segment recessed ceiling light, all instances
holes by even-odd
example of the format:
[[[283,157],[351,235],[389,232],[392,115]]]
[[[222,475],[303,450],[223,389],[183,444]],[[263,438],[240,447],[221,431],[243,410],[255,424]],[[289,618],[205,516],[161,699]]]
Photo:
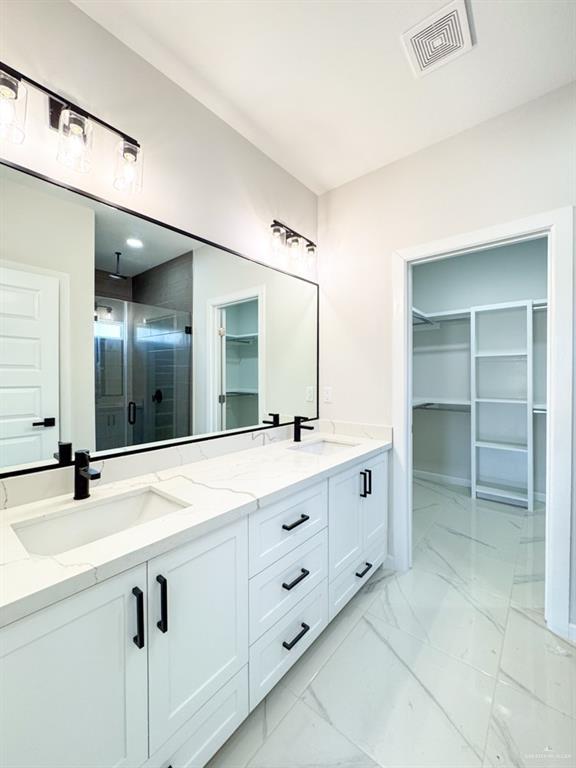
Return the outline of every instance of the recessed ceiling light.
[[[126,240],[126,244],[130,247],[135,248],[141,248],[143,247],[143,243],[140,239],[134,238],[129,238]]]

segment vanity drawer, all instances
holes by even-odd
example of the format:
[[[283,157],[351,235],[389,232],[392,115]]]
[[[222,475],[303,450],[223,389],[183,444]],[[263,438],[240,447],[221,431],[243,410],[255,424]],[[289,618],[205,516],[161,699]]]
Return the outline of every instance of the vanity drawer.
[[[202,768],[227,740],[248,715],[248,669],[246,665],[204,705],[170,741],[151,759],[145,764],[144,768]]]
[[[322,482],[263,508],[249,517],[249,560],[250,576],[257,574],[326,527],[328,499],[327,482]]]
[[[330,583],[329,588],[329,620],[331,621],[365,583],[369,581],[373,574],[384,561],[386,550],[386,543],[383,538],[381,541],[374,544],[353,564]],[[365,576],[357,576],[358,572],[361,574],[365,572]],[[368,564],[372,565],[366,572]]]
[[[278,622],[251,647],[249,668],[250,684],[250,706],[251,710],[257,705],[300,657],[328,624],[328,606],[327,585],[325,580],[302,600],[283,618]]]
[[[254,643],[262,634],[268,630],[297,603],[313,590],[317,585],[327,577],[328,549],[327,530],[323,529],[313,537],[251,579],[249,588],[250,600],[250,643]]]

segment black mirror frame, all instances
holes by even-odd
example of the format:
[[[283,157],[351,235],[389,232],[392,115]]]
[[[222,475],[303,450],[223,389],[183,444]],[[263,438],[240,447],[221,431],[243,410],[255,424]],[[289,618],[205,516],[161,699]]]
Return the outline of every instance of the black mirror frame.
[[[193,239],[205,245],[211,246],[251,262],[309,284],[315,286],[316,292],[316,416],[309,419],[310,421],[319,420],[319,372],[320,350],[320,295],[319,284],[316,282],[252,258],[225,246],[138,212],[61,182],[42,174],[4,159],[0,159],[0,165],[17,171],[60,188],[141,219],[179,234]],[[100,461],[170,448],[188,444],[224,438],[230,436],[264,431],[277,428],[276,426],[263,424],[251,428],[227,431],[166,441],[159,445],[158,443],[129,447],[117,451],[103,452],[94,457],[95,461]],[[56,462],[43,466],[24,467],[12,470],[0,471],[0,479],[13,477],[62,468],[61,464]],[[294,425],[294,421],[278,423],[278,427]]]

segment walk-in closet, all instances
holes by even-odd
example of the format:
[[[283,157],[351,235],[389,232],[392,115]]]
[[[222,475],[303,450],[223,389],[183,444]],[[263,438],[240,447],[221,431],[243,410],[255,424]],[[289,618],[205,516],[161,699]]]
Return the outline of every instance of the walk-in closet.
[[[480,498],[533,510],[535,503],[545,501],[546,466],[547,240],[541,237],[414,265],[412,272],[413,318],[413,465],[415,478],[469,489],[472,499]]]

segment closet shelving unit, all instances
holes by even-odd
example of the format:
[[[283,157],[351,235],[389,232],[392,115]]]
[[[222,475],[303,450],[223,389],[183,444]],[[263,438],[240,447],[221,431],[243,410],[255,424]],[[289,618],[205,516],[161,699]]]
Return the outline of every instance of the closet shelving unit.
[[[453,411],[469,413],[470,439],[471,496],[533,508],[534,500],[534,425],[546,415],[545,361],[546,339],[546,301],[522,301],[432,313],[414,310],[413,325],[424,333],[429,329],[441,329],[453,320],[466,321],[459,326],[461,340],[465,327],[469,329],[468,346],[447,343],[445,347],[426,343],[415,346],[415,390],[412,408],[420,410]],[[417,368],[422,352],[432,363],[426,376],[420,376],[420,386],[416,388]],[[438,397],[439,385],[437,370],[450,382],[452,397]],[[447,376],[446,361],[459,354],[457,376]],[[541,319],[534,326],[534,315],[541,312]],[[464,366],[468,366],[469,382],[465,377]],[[460,378],[460,384],[453,383],[454,378]]]

